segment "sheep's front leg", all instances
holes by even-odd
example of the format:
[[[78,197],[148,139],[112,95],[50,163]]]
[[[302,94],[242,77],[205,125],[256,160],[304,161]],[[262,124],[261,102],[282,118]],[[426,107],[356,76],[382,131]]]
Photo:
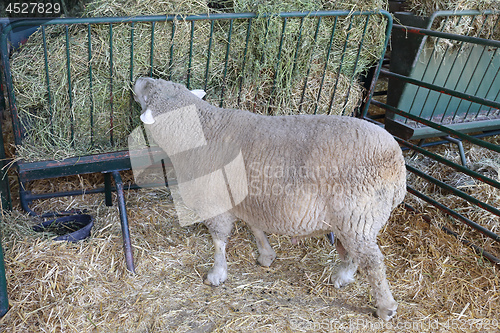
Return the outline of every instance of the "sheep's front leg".
[[[257,260],[259,264],[265,267],[269,267],[276,258],[276,254],[270,245],[266,235],[263,231],[252,226],[251,225],[251,229],[255,237],[259,253],[260,254]]]
[[[215,250],[214,255],[214,263],[212,268],[210,269],[204,282],[205,284],[210,285],[217,286],[224,282],[227,278],[226,246],[228,238],[231,232],[234,220],[226,216],[219,216],[212,219],[206,220],[204,223],[208,228],[212,238]]]

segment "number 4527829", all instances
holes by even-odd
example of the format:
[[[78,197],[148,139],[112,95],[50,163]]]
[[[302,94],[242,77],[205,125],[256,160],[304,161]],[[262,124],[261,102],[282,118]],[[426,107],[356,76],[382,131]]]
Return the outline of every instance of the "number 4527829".
[[[28,2],[12,2],[7,5],[6,10],[7,15],[18,14],[61,14],[61,5],[58,3]]]

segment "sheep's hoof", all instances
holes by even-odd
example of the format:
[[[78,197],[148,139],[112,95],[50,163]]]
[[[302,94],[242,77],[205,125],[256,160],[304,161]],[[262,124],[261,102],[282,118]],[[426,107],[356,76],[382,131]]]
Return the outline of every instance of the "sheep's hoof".
[[[390,320],[392,318],[396,315],[396,312],[398,305],[399,304],[395,303],[394,304],[387,308],[379,307],[376,311],[376,316],[386,321]]]
[[[272,264],[276,257],[276,254],[272,254],[268,255],[260,255],[257,260],[258,264],[262,265],[260,266],[268,267]]]
[[[222,269],[213,267],[208,273],[204,281],[204,284],[213,286],[217,286],[223,283],[227,278],[227,270]]]
[[[331,281],[336,289],[339,289],[346,286],[351,283],[355,281],[354,277],[352,273],[343,271],[339,271],[331,277]]]

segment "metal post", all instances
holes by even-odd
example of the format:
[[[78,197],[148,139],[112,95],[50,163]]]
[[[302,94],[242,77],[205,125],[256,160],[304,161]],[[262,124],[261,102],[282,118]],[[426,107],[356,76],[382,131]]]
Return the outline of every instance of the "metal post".
[[[461,140],[454,138],[450,136],[447,136],[443,138],[453,143],[457,144],[459,151],[461,162],[464,167],[467,167],[467,162],[464,151],[463,145]]]
[[[104,173],[104,184],[105,202],[106,206],[111,206],[113,205],[112,200],[112,192],[111,179],[111,175],[108,173]]]
[[[127,269],[131,272],[135,274],[135,268],[134,266],[132,249],[128,224],[128,220],[125,203],[123,183],[120,175],[118,171],[112,171],[111,173],[115,181],[117,194],[118,198],[118,203],[120,215],[122,233],[124,250]]]
[[[3,317],[5,315],[9,308],[8,298],[7,291],[7,286],[5,270],[3,252],[1,243],[1,239],[0,241],[0,317]]]
[[[0,184],[0,205],[1,203],[0,210],[11,210],[12,208],[10,189],[8,173],[8,168],[5,167],[8,162],[6,159],[3,138],[1,124],[0,127]]]

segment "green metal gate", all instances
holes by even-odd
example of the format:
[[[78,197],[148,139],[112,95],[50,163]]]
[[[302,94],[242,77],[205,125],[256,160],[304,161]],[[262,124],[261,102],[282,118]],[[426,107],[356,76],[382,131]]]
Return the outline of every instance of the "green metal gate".
[[[393,34],[418,36],[421,40],[418,44],[422,47],[427,39],[434,46],[430,48],[435,55],[415,58],[416,63],[424,59],[422,63],[415,64],[414,69],[423,66],[423,71],[416,73],[412,70],[403,74],[394,70],[382,69],[381,75],[388,77],[397,85],[406,87],[396,104],[388,95],[388,103],[373,99],[371,104],[386,109],[385,128],[394,135],[406,152],[408,179],[408,192],[413,194],[419,210],[429,211],[429,223],[437,214],[444,214],[447,222],[440,225],[442,229],[476,250],[480,255],[496,264],[500,263],[498,248],[499,243],[500,211],[496,200],[500,186],[498,175],[500,171],[500,146],[494,142],[500,133],[497,115],[500,108],[500,64],[498,60],[500,41],[492,39],[454,34],[446,32],[409,26],[394,25]],[[484,22],[491,22],[492,31],[496,32],[500,26],[500,15],[489,12],[482,13],[474,11],[463,15],[481,15]],[[449,46],[443,53],[437,52],[435,47],[440,42]],[[437,151],[426,147],[449,144]],[[422,140],[431,137],[443,137],[426,143]],[[446,53],[452,54],[451,60],[442,60]],[[460,18],[460,13],[447,13],[447,15],[455,14]],[[458,151],[452,147],[458,143]],[[406,203],[409,210],[415,208]],[[479,151],[481,155],[472,155]],[[399,60],[392,58],[391,62]]]

